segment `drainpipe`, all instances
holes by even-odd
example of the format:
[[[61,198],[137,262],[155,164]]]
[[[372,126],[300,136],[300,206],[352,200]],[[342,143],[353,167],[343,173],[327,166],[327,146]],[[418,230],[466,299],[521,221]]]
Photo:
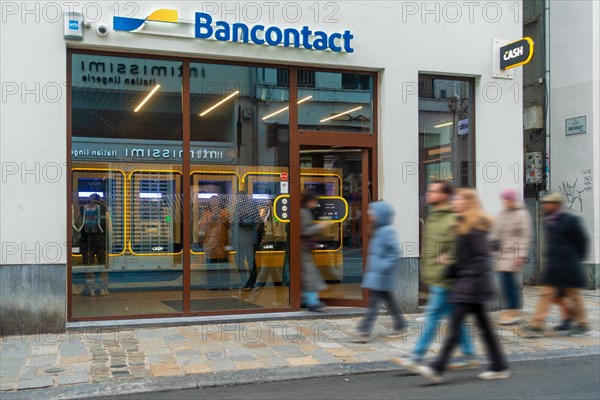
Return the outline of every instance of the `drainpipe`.
[[[550,128],[551,114],[550,99],[551,95],[550,74],[550,36],[549,32],[550,16],[550,0],[544,0],[544,27],[545,75],[546,101],[546,117],[545,121],[546,141],[546,152],[547,156],[550,161],[546,166],[547,170],[546,179],[546,185],[545,190],[549,191],[551,187],[550,181],[551,173],[551,168],[550,151],[551,147],[550,142]]]

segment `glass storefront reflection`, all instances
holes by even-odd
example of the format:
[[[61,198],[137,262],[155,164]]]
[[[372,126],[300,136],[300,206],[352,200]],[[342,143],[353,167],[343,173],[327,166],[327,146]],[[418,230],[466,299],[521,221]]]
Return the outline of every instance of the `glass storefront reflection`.
[[[288,69],[199,62],[174,61],[133,56],[112,56],[71,52],[71,222],[71,315],[72,319],[286,308],[290,307],[290,220],[274,215],[274,203],[283,196],[289,196],[290,98]],[[299,74],[298,121],[300,129],[368,132],[372,130],[373,75],[296,70]],[[360,299],[361,255],[360,201],[352,200],[350,217],[342,223],[334,223],[319,239],[314,257],[328,283],[345,285],[342,294],[333,297]],[[360,171],[348,170],[349,165],[303,165],[300,172],[302,189],[312,189],[323,195],[344,198],[360,191]],[[190,142],[183,143],[184,122],[189,122]],[[189,147],[189,165],[183,165],[183,149]],[[185,71],[189,71],[189,87],[183,87]],[[189,113],[183,114],[184,103],[189,104]],[[343,112],[348,108],[357,108],[358,112]],[[183,198],[188,186],[190,198]],[[189,294],[189,307],[183,304]],[[182,101],[184,92],[189,101]]]

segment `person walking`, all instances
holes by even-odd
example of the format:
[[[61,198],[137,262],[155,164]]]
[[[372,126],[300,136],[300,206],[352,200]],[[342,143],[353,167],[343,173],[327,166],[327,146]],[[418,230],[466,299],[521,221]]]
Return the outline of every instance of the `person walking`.
[[[541,204],[545,217],[543,225],[545,236],[543,252],[543,271],[541,277],[541,283],[540,294],[533,317],[533,325],[525,328],[525,333],[530,337],[540,337],[544,335],[544,325],[551,306],[559,294],[563,294],[570,300],[571,308],[571,314],[576,323],[569,333],[573,336],[581,336],[587,334],[590,330],[580,289],[586,287],[587,281],[582,263],[588,251],[588,236],[579,217],[564,209],[565,197],[559,193],[551,193],[541,198]]]
[[[455,190],[449,181],[437,180],[429,183],[426,195],[426,201],[432,208],[427,218],[423,232],[423,249],[421,255],[421,270],[422,278],[429,290],[429,294],[425,312],[425,320],[424,327],[409,357],[396,357],[391,359],[392,362],[406,368],[412,368],[421,363],[437,333],[437,330],[441,320],[452,313],[453,305],[448,302],[449,289],[451,282],[445,275],[445,271],[454,260],[456,241],[456,231],[457,219],[450,203],[450,199]],[[452,363],[451,369],[466,369],[477,368],[479,364],[469,332],[466,326],[461,327],[460,344],[464,357]]]
[[[461,328],[467,315],[473,314],[482,334],[490,363],[487,371],[479,374],[479,378],[484,380],[503,379],[510,377],[507,361],[493,330],[488,316],[485,309],[485,303],[493,299],[495,291],[492,267],[489,260],[487,235],[492,228],[492,219],[483,212],[476,190],[470,189],[458,189],[453,204],[454,209],[459,215],[457,230],[458,235],[456,261],[446,269],[446,277],[454,279],[448,300],[455,304],[451,318],[449,335],[443,344],[438,357],[428,366],[415,366],[408,369],[422,375],[434,383],[440,383],[449,360],[461,337]]]
[[[314,192],[310,191],[306,191],[302,193],[301,202],[300,218],[301,230],[301,271],[302,301],[309,311],[320,311],[326,306],[319,298],[319,292],[327,287],[321,275],[314,262],[312,250],[314,249],[314,241],[325,229],[329,224],[325,222],[315,222],[312,211],[319,206],[318,195]]]
[[[394,210],[390,203],[383,201],[377,201],[369,205],[368,215],[371,235],[369,240],[367,264],[363,280],[362,287],[369,290],[369,304],[366,314],[355,330],[349,333],[354,337],[354,342],[367,343],[370,337],[381,303],[385,303],[387,309],[391,314],[393,322],[393,329],[386,337],[391,338],[402,337],[405,324],[401,311],[394,297],[394,290],[396,289],[400,266],[401,251],[398,236],[396,230],[393,226]]]
[[[495,267],[499,280],[506,308],[501,314],[498,322],[503,325],[515,324],[521,320],[521,285],[522,281],[521,274],[523,267],[527,260],[532,231],[530,214],[518,197],[516,189],[509,188],[502,191],[500,196],[502,200],[503,208],[495,220],[492,233],[492,241],[497,243],[498,251]]]

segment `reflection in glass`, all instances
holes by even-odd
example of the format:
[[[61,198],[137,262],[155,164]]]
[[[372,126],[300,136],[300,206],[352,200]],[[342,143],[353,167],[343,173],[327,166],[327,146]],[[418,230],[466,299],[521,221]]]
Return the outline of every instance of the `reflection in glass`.
[[[191,311],[200,311],[273,308],[289,306],[289,271],[287,225],[274,220],[272,213],[272,202],[280,192],[281,172],[288,172],[289,156],[289,91],[287,77],[283,69],[202,63],[190,63],[190,109],[192,160],[192,173],[190,178],[191,234]]]
[[[71,62],[72,112],[72,173],[71,177],[72,247],[72,316],[76,318],[174,313],[181,309],[183,284],[182,249],[182,177],[181,170],[182,148],[182,63],[174,61],[73,53]]]
[[[372,108],[373,92],[372,88],[373,82],[373,76],[363,74],[300,70],[298,77],[298,104],[298,122],[300,130],[318,130],[368,133],[372,132],[372,126],[373,115]]]

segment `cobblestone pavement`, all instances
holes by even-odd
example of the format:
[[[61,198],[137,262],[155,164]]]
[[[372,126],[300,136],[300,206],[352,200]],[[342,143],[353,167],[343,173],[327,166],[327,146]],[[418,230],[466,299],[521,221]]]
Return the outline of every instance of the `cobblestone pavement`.
[[[358,318],[327,319],[325,315],[313,320],[290,320],[122,330],[110,329],[69,332],[59,335],[36,335],[7,337],[0,340],[0,392],[39,388],[108,382],[131,382],[199,374],[212,374],[224,371],[236,371],[335,364],[346,364],[385,361],[392,356],[410,351],[420,332],[420,314],[406,315],[409,323],[406,337],[398,339],[387,339],[383,336],[391,329],[391,319],[381,315],[374,329],[372,340],[366,344],[352,343],[347,333],[356,325]],[[542,339],[527,338],[521,329],[531,320],[527,315],[519,325],[508,328],[498,327],[498,334],[507,354],[530,353],[551,350],[573,350],[600,345],[600,291],[587,291],[584,296],[592,330],[590,335],[583,337],[570,337],[552,332]],[[537,288],[525,288],[524,309],[529,315],[535,306]],[[445,330],[443,326],[430,351],[430,356],[438,352]],[[555,308],[549,319],[549,327],[559,321],[558,312]],[[481,343],[474,329],[472,330],[477,346],[481,351]]]

